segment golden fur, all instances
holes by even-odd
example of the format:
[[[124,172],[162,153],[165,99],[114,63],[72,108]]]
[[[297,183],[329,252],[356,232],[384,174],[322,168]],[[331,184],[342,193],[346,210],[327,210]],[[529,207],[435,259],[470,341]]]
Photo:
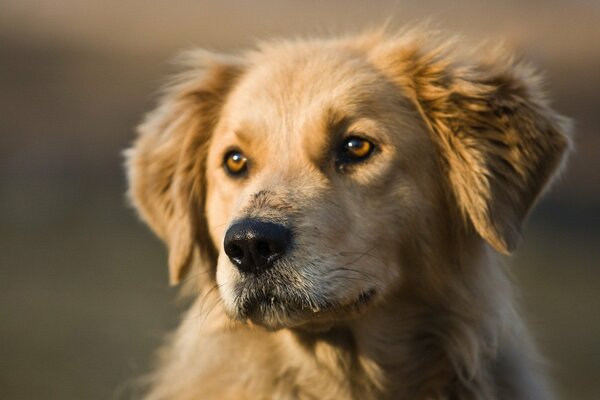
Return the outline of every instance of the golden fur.
[[[237,57],[192,50],[184,58],[185,69],[165,91],[157,109],[148,114],[128,155],[130,197],[144,219],[169,247],[170,280],[174,285],[184,279],[197,298],[162,353],[147,394],[147,399],[492,399],[529,400],[550,398],[525,331],[513,307],[511,286],[495,252],[510,253],[518,243],[523,219],[563,162],[569,146],[569,123],[549,107],[532,70],[498,52],[477,55],[427,33],[415,31],[392,35],[380,32],[345,38],[267,42]],[[229,225],[243,216],[293,225],[295,248],[276,265],[270,290],[271,304],[250,319],[241,313],[243,277],[223,253],[223,238]],[[333,166],[332,151],[342,138],[355,132],[376,144],[378,152],[365,162],[340,171]],[[244,151],[251,163],[247,177],[234,179],[223,170],[223,155],[233,144]],[[373,294],[366,302],[356,301],[367,293]]]

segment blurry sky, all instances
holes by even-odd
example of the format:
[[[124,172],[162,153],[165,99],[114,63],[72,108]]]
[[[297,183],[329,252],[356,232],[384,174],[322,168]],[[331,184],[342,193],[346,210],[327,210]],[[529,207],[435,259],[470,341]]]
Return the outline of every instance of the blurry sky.
[[[0,399],[84,399],[126,397],[128,381],[148,370],[150,354],[160,343],[165,332],[175,327],[180,309],[174,304],[175,292],[167,286],[164,248],[135,217],[123,198],[125,187],[121,153],[132,140],[134,126],[154,103],[156,91],[171,68],[168,62],[178,50],[198,46],[229,53],[251,45],[257,40],[290,35],[321,35],[357,31],[386,22],[398,27],[431,19],[431,26],[466,36],[466,40],[503,41],[546,73],[547,88],[556,109],[575,120],[577,148],[562,179],[532,216],[522,249],[512,262],[528,321],[550,361],[556,384],[565,399],[597,399],[600,394],[600,244],[600,1],[584,0],[486,1],[368,1],[260,0],[230,1],[0,0]]]

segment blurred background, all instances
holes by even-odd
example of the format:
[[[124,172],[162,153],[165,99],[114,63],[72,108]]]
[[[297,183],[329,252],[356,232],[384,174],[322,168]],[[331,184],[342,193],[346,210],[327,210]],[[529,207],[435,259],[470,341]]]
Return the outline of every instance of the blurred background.
[[[545,356],[562,399],[600,399],[600,153],[600,0],[476,1],[326,1],[304,0],[205,1],[91,0],[0,0],[0,399],[103,399],[128,398],[130,381],[148,370],[152,352],[176,324],[180,313],[175,290],[168,287],[165,249],[137,219],[124,200],[125,184],[121,153],[133,139],[134,126],[155,101],[156,91],[171,68],[168,62],[178,50],[196,45],[229,53],[251,45],[258,39],[295,35],[309,35],[360,30],[389,19],[395,27],[431,18],[441,28],[475,39],[503,40],[546,72],[548,90],[556,108],[575,120],[577,149],[563,178],[531,217],[522,247],[510,262],[521,291],[522,308]]]

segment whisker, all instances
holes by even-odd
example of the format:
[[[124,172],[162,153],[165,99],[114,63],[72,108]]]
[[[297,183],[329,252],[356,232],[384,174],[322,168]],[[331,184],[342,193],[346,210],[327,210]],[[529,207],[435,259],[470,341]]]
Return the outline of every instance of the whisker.
[[[204,307],[204,302],[202,305],[198,313],[195,313],[191,315],[187,315],[183,320],[189,320],[204,317],[200,324],[202,324],[205,322],[208,316],[214,309],[217,305],[223,301],[220,297],[217,297],[214,302],[210,305],[210,309],[209,307],[208,310]]]
[[[192,274],[192,272],[188,273],[186,277],[182,279],[181,283],[188,283],[195,279],[200,278],[201,275],[207,274],[212,272],[212,269],[213,268],[209,267],[205,269],[201,269],[195,270]]]
[[[369,278],[374,278],[375,276],[365,271],[361,271],[356,269],[350,268],[348,268],[344,266],[334,269],[336,270],[333,271],[340,271],[338,270],[354,272],[355,273],[360,274]]]

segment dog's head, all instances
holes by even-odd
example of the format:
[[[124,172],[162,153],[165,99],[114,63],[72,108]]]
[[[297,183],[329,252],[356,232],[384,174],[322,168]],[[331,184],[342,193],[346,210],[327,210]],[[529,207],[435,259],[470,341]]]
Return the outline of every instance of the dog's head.
[[[568,144],[566,121],[548,107],[538,89],[539,83],[527,68],[498,56],[481,61],[459,57],[450,46],[433,46],[416,35],[389,38],[379,34],[350,39],[270,43],[235,59],[197,51],[187,55],[188,69],[168,88],[157,109],[150,113],[139,129],[140,135],[128,156],[132,199],[142,216],[169,247],[170,278],[177,284],[189,268],[203,262],[203,281],[216,281],[227,313],[237,319],[248,320],[271,329],[296,326],[318,326],[359,314],[399,289],[412,270],[434,254],[451,257],[454,249],[486,242],[502,253],[509,253],[518,241],[523,219],[563,159]]]

